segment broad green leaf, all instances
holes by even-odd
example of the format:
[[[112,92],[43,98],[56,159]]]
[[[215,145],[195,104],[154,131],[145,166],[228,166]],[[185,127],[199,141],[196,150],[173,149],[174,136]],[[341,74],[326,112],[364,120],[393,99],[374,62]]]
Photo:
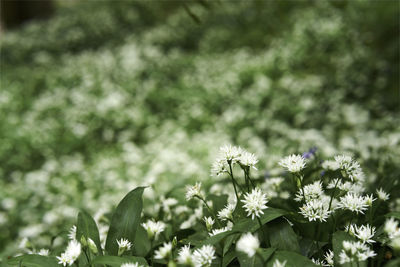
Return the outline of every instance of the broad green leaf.
[[[207,244],[214,245],[218,243],[230,235],[234,234],[236,232],[230,231],[226,231],[213,236],[211,236],[205,239],[196,240],[194,239],[186,240],[185,243],[190,243],[195,246],[201,246]]]
[[[298,242],[298,238],[292,228],[286,220],[281,218],[279,218],[269,223],[267,228],[268,230],[270,243],[271,247],[277,248],[277,249],[289,251],[300,252],[300,247]]]
[[[32,254],[28,255],[25,255],[12,258],[7,261],[9,265],[25,267],[55,267],[59,266],[56,258],[51,256],[44,256]]]
[[[83,236],[87,239],[88,238],[92,239],[96,245],[100,255],[102,255],[102,250],[100,241],[99,232],[96,223],[92,217],[86,212],[84,211],[80,211],[78,215],[77,226],[76,238],[80,241],[81,240],[81,236]]]
[[[229,235],[224,241],[223,248],[223,252],[222,252],[224,256],[227,252],[228,252],[234,241],[239,238],[240,234],[231,234],[233,235]]]
[[[139,263],[139,265],[148,266],[148,265],[147,261],[142,257],[126,256],[123,257],[113,256],[104,255],[106,256],[99,256],[95,258],[92,262],[92,263],[97,264],[104,264],[108,265],[112,267],[119,267],[124,263]]]
[[[222,266],[225,267],[237,256],[236,253],[237,253],[234,248],[233,250],[230,251],[224,255],[223,259]]]
[[[133,244],[133,249],[134,255],[141,256],[146,256],[150,249],[151,244],[148,238],[147,232],[143,227],[139,225],[137,230],[135,240]]]
[[[261,227],[260,226],[257,219],[252,220],[251,218],[245,218],[235,223],[235,224],[232,230],[234,232],[253,232],[259,229]],[[264,213],[260,218],[262,225],[286,214],[287,213],[283,210],[273,208],[269,208],[265,210],[264,209]]]
[[[241,266],[257,267],[261,267],[265,266],[265,262],[272,256],[275,250],[275,248],[267,248],[269,249],[262,248],[257,254],[250,258],[245,254],[240,252],[237,253],[237,257],[239,261]]]
[[[107,236],[105,249],[109,254],[114,255],[118,255],[118,247],[117,240],[124,238],[128,240],[133,243],[135,239],[137,229],[140,221],[143,204],[142,195],[145,187],[137,187],[126,195],[121,201],[118,205],[115,211],[112,216],[110,228]]]
[[[272,267],[275,260],[279,260],[281,262],[287,261],[285,267],[308,267],[317,266],[309,259],[297,253],[290,251],[276,251],[271,258],[270,258],[265,266],[270,267]]]
[[[213,204],[212,209],[216,212],[224,208],[227,202],[228,196],[226,195],[219,195],[221,196],[213,195],[209,195],[207,198],[207,199],[212,201]]]
[[[392,260],[388,262],[385,266],[386,267],[396,267],[400,266],[400,259],[394,259],[396,260]]]

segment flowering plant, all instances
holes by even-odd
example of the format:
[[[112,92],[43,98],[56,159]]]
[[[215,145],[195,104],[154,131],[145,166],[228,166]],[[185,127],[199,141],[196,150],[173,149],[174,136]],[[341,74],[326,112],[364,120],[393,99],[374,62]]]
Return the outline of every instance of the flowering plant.
[[[192,186],[187,186],[185,199],[177,199],[164,195],[164,201],[155,212],[145,212],[142,196],[147,187],[137,187],[126,195],[108,218],[110,228],[104,233],[100,233],[96,222],[85,210],[79,213],[76,225],[70,230],[69,243],[65,250],[57,255],[56,251],[19,256],[8,260],[9,265],[72,266],[162,266],[268,266],[339,266],[373,264],[379,265],[400,253],[400,230],[398,223],[400,216],[398,212],[387,213],[385,206],[390,194],[381,189],[371,192],[366,189],[365,175],[359,163],[350,156],[340,155],[329,161],[321,161],[315,151],[307,158],[303,155],[291,155],[282,159],[278,164],[285,169],[281,177],[255,177],[251,170],[257,170],[258,158],[241,147],[223,146],[211,169],[215,183],[206,190],[199,182]],[[400,260],[391,260],[389,264],[397,264]]]

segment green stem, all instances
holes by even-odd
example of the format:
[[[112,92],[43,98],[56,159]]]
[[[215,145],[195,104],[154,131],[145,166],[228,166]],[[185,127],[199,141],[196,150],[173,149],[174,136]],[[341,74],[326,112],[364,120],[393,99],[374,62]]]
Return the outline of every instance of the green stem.
[[[337,181],[336,181],[334,189],[331,196],[329,205],[328,209],[330,212],[332,202],[336,191],[337,185],[339,181],[339,178],[337,178]]]
[[[221,226],[221,225],[214,212],[211,208],[207,203],[206,200],[201,197],[197,196],[196,197],[198,198],[204,203],[209,212],[210,212],[214,219],[217,223],[220,228]]]
[[[86,251],[86,249],[83,250],[89,265],[92,266],[91,261]]]
[[[237,191],[235,183],[235,180],[233,174],[231,162],[228,162],[229,168],[230,168],[230,172],[229,173],[232,180],[233,185],[235,193],[237,199],[237,203],[239,201],[239,197]]]

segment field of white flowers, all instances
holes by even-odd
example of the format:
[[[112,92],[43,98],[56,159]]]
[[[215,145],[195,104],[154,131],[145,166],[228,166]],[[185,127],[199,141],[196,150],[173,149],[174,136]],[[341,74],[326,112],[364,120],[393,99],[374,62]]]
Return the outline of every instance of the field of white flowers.
[[[298,2],[195,2],[184,7],[182,3],[85,1],[71,4],[62,4],[54,17],[47,21],[30,22],[20,29],[4,33],[1,40],[0,145],[0,265],[11,266],[240,266],[400,266],[400,186],[399,5],[396,1]]]

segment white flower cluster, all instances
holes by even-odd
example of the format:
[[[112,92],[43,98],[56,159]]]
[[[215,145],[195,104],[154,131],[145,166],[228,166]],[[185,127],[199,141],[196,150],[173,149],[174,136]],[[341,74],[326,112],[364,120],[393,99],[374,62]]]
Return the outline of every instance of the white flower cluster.
[[[247,216],[251,216],[251,217],[253,221],[255,217],[260,217],[261,214],[264,214],[263,209],[269,208],[266,205],[268,202],[266,194],[262,193],[262,191],[258,188],[256,188],[251,191],[251,193],[246,193],[243,200],[240,201],[244,203],[243,207],[246,211],[248,213]]]
[[[257,169],[256,165],[258,161],[257,157],[253,154],[246,151],[240,147],[229,145],[224,146],[220,147],[220,152],[218,156],[214,162],[212,166],[211,173],[214,176],[219,176],[230,171],[229,165],[230,163],[232,168],[234,164],[238,164],[244,168],[250,168]]]
[[[321,181],[317,181],[313,183],[305,186],[296,193],[295,200],[299,202],[303,200],[303,194],[306,202],[311,200],[320,199],[324,193],[322,186],[322,182]]]
[[[249,258],[250,256],[250,258],[254,256],[257,250],[260,246],[260,243],[258,237],[250,233],[245,233],[247,234],[243,234],[237,242],[236,245],[236,249],[239,251],[246,253]]]
[[[227,220],[231,220],[233,219],[233,215],[232,215],[236,205],[231,203],[228,203],[225,207],[225,208],[219,211],[217,215],[219,219],[223,221]]]
[[[178,257],[177,259],[179,264],[198,267],[207,267],[211,266],[212,262],[216,257],[215,254],[215,250],[213,246],[209,245],[203,245],[201,248],[195,249],[193,253],[191,253],[190,249],[190,245],[186,245],[180,249],[178,253]]]
[[[376,228],[369,225],[364,225],[358,226],[354,224],[349,224],[351,225],[346,226],[346,231],[350,233],[352,235],[356,237],[361,241],[364,243],[368,243],[369,244],[374,243],[376,242],[372,239],[375,234],[376,230]]]
[[[157,239],[158,235],[164,231],[165,227],[165,223],[161,221],[148,220],[146,223],[143,223],[141,224],[143,228],[147,231],[147,234],[150,240],[155,239]]]
[[[341,197],[339,202],[338,204],[338,208],[346,209],[352,211],[352,212],[361,213],[363,214],[365,210],[367,210],[368,207],[371,202],[371,197],[365,196],[361,196],[356,193],[348,192],[345,196]]]
[[[204,198],[204,194],[201,189],[201,183],[199,182],[192,186],[188,186],[186,192],[186,200],[188,200],[188,201],[196,197],[202,198],[202,199]]]
[[[121,238],[120,240],[116,240],[119,249],[118,250],[118,255],[121,255],[126,251],[130,250],[132,246],[132,243],[127,239]]]
[[[400,233],[399,222],[397,221],[393,218],[388,218],[390,219],[387,219],[384,225],[384,232],[388,235],[389,241],[390,246],[391,246],[396,250],[400,250]]]
[[[290,196],[288,191],[286,191],[282,190],[281,185],[284,181],[284,177],[271,177],[266,179],[265,179],[264,183],[261,186],[262,190],[271,198],[279,198],[286,199]]]
[[[292,154],[282,159],[279,163],[279,165],[286,169],[288,171],[292,173],[298,173],[303,169],[304,169],[306,165],[306,161],[304,157],[302,155],[298,155]]]
[[[71,266],[79,256],[81,252],[81,245],[78,241],[74,240],[70,240],[66,249],[64,253],[61,254],[61,256],[57,256],[57,258],[59,261],[58,263],[63,265],[64,266],[68,265]]]
[[[352,157],[344,155],[337,155],[339,156],[335,156],[335,161],[338,163],[341,170],[345,177],[349,179],[353,182],[363,182],[365,179],[365,175],[358,162],[353,159]]]
[[[155,251],[154,256],[155,259],[164,259],[168,260],[170,257],[172,253],[172,243],[170,242],[166,243],[164,243],[159,249]]]
[[[211,236],[212,236],[225,232],[232,230],[232,226],[230,225],[228,225],[222,228],[212,230],[209,234]]]
[[[315,199],[308,201],[301,207],[300,208],[300,213],[307,219],[311,222],[311,221],[315,221],[319,220],[321,222],[325,222],[327,218],[328,218],[332,211],[330,210],[329,209],[329,199],[328,201],[321,199]]]
[[[344,264],[348,262],[359,262],[364,261],[369,258],[376,256],[376,253],[372,250],[365,244],[359,241],[343,241],[342,246],[344,247],[343,248],[339,255],[339,260],[340,264]]]

